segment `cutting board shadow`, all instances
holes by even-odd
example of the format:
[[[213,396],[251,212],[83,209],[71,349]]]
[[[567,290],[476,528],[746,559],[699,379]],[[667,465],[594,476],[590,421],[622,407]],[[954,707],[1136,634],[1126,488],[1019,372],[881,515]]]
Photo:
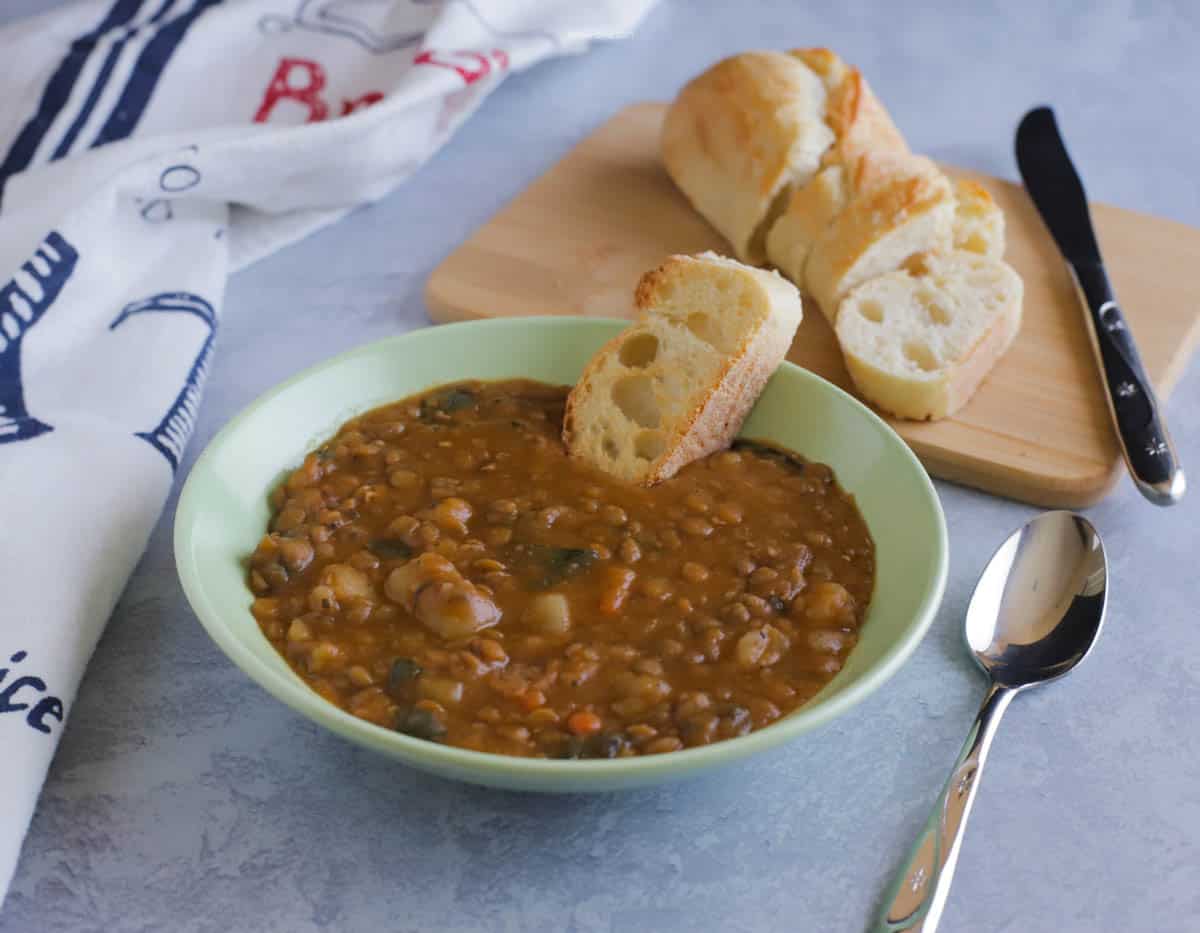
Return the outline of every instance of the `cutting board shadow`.
[[[729,249],[720,236],[693,211],[662,169],[656,151],[664,104],[634,104],[614,116],[481,227],[432,273],[425,296],[434,321],[547,314],[630,317],[632,289],[640,274],[670,254]],[[946,166],[951,175],[975,178],[989,189],[1007,216],[1009,260],[1025,281],[1024,324],[1016,342],[969,403],[954,417],[934,424],[890,420],[933,475],[1042,506],[1081,507],[1099,500],[1120,476],[1119,456],[1071,279],[1031,201],[1019,185]],[[1097,203],[1092,207],[1101,247],[1150,376],[1164,398],[1176,383],[1200,335],[1200,306],[1194,288],[1200,256],[1200,229]],[[817,309],[809,307],[788,358],[847,389],[852,388],[832,332]]]

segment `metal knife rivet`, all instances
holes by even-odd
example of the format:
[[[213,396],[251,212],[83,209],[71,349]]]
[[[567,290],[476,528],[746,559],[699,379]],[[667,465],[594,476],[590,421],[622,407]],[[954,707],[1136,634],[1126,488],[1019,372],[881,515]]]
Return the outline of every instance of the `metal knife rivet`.
[[[1126,398],[1136,395],[1137,389],[1136,384],[1126,381],[1120,383],[1117,387],[1117,393],[1119,397]]]
[[[1151,442],[1145,448],[1146,453],[1151,456],[1162,456],[1167,454],[1169,449],[1167,443],[1162,440]]]
[[[1108,331],[1118,331],[1124,329],[1125,325],[1119,313],[1119,309],[1114,301],[1107,301],[1102,304],[1098,310],[1098,314],[1102,324]]]
[[[915,893],[920,890],[926,878],[926,870],[924,866],[920,866],[914,873],[911,878],[910,887],[911,891]]]

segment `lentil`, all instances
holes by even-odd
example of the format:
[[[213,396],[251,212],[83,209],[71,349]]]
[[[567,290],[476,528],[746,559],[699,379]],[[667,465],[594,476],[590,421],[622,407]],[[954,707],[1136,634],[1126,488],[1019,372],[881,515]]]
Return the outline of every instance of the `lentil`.
[[[510,755],[577,758],[658,754],[738,736],[766,725],[802,705],[843,667],[867,610],[874,578],[874,548],[859,513],[827,468],[748,442],[693,463],[653,490],[625,486],[567,457],[560,442],[565,390],[523,381],[450,385],[357,417],[298,467],[270,497],[274,516],[246,568],[255,618],[266,636],[315,692],[354,715],[422,739]]]

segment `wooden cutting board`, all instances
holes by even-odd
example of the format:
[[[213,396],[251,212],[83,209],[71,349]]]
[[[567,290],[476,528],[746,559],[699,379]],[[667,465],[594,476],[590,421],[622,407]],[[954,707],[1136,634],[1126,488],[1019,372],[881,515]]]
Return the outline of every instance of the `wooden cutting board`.
[[[640,274],[671,253],[729,249],[721,237],[694,212],[663,170],[656,151],[664,104],[645,103],[623,109],[479,229],[432,273],[425,296],[434,321],[543,314],[632,316],[631,292]],[[1025,279],[1024,323],[1019,337],[970,402],[953,418],[933,423],[891,421],[933,475],[1039,505],[1077,508],[1099,500],[1121,475],[1121,465],[1082,316],[1068,272],[1030,199],[1019,185],[947,167],[951,174],[976,178],[988,187],[1008,218],[1008,260]],[[1093,214],[1103,253],[1151,378],[1164,398],[1176,383],[1200,335],[1200,309],[1195,284],[1200,276],[1200,229],[1096,203]],[[816,308],[808,308],[789,359],[852,391],[832,330]]]

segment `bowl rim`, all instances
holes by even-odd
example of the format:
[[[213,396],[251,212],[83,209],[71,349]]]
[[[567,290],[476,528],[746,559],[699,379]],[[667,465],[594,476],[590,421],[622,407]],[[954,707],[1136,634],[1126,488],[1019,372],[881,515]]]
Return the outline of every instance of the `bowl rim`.
[[[200,511],[198,478],[238,429],[293,386],[362,357],[368,357],[427,332],[504,330],[535,326],[568,329],[582,325],[629,326],[629,321],[617,317],[528,316],[456,322],[417,328],[351,348],[308,367],[266,390],[231,418],[211,438],[190,469],[179,496],[172,535],[177,574],[194,615],[223,653],[250,679],[293,710],[342,737],[367,744],[384,754],[444,773],[452,771],[468,781],[476,774],[481,778],[560,780],[565,790],[571,783],[625,778],[642,783],[729,763],[785,743],[838,717],[876,691],[909,659],[931,625],[944,595],[948,572],[948,535],[943,508],[929,475],[905,441],[877,414],[851,394],[809,370],[785,360],[779,367],[841,399],[897,444],[918,478],[918,489],[935,516],[934,569],[925,582],[912,623],[855,682],[819,702],[806,704],[762,729],[705,746],[656,755],[611,759],[559,760],[511,756],[456,747],[411,737],[355,717],[321,697],[290,671],[286,675],[265,665],[222,620],[222,612],[211,602],[189,538]]]

